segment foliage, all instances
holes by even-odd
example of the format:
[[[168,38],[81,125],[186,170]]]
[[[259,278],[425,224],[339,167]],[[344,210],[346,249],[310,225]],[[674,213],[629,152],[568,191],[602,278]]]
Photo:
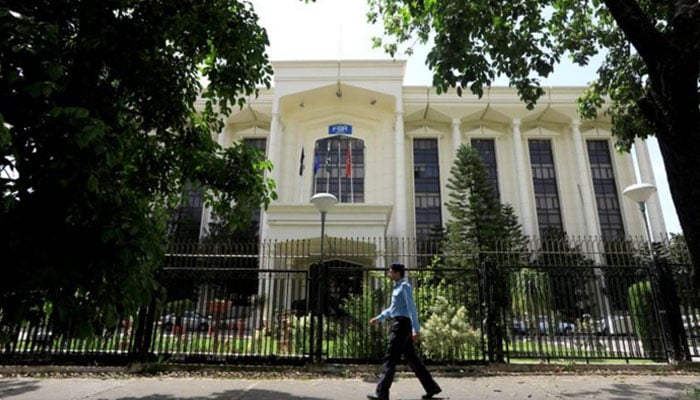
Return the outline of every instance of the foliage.
[[[664,246],[663,249],[667,254],[668,261],[673,264],[680,265],[689,265],[690,263],[688,251],[688,247],[684,235],[680,234],[671,234],[667,246]]]
[[[183,312],[193,310],[195,309],[195,302],[191,299],[179,299],[177,300],[173,300],[166,303],[163,308],[163,314],[169,314],[173,313],[180,316]]]
[[[293,347],[292,352],[295,353],[302,353],[312,348],[310,341],[311,337],[310,333],[312,316],[309,314],[299,316],[293,315],[291,317],[291,331]]]
[[[648,243],[646,240],[639,242],[635,242],[631,240],[621,238],[619,239],[606,239],[603,243],[605,254],[605,266],[612,266],[635,267],[643,264],[648,261],[649,257]]]
[[[540,247],[535,252],[535,256],[530,263],[533,268],[541,268],[549,277],[549,284],[555,309],[564,316],[571,317],[580,315],[582,311],[590,311],[595,304],[583,304],[582,299],[591,298],[589,292],[594,289],[595,285],[590,285],[595,278],[593,266],[595,262],[585,255],[579,245],[571,243],[569,236],[559,229],[549,228],[544,233],[540,241]],[[574,279],[579,280],[580,284],[572,288],[570,283]],[[581,304],[587,310],[579,310]]]
[[[598,77],[579,98],[579,112],[584,119],[597,117],[602,107],[612,121],[612,129],[619,150],[629,150],[635,139],[656,135],[663,156],[672,195],[695,268],[694,281],[696,289],[700,289],[700,194],[696,189],[700,184],[700,157],[700,141],[697,137],[700,132],[700,5],[696,0],[659,1],[541,0],[498,1],[483,0],[369,0],[368,20],[373,23],[382,22],[385,35],[374,39],[375,46],[381,46],[392,56],[399,52],[400,46],[409,43],[406,53],[411,54],[411,44],[434,41],[425,63],[434,71],[433,84],[440,93],[454,87],[460,96],[466,88],[480,97],[497,77],[505,77],[529,108],[533,108],[537,100],[545,94],[541,79],[550,75],[564,56],[579,65],[587,65],[595,55],[602,54],[604,58],[598,69]]]
[[[659,332],[660,322],[657,317],[655,304],[653,299],[652,286],[650,281],[643,281],[631,285],[628,290],[628,294],[633,325],[638,336],[648,357],[653,358],[665,358],[665,356]]]
[[[512,207],[500,203],[489,180],[484,164],[476,150],[468,146],[460,145],[447,185],[449,199],[446,205],[452,219],[447,225],[447,234],[445,246],[446,253],[460,255],[446,259],[450,265],[473,268],[475,263],[483,262],[485,256],[495,260],[497,251],[501,253],[518,255],[525,252],[527,238],[523,235]],[[462,256],[469,253],[479,254],[481,259],[471,259]],[[508,261],[518,263],[517,257]],[[500,263],[506,261],[499,258]]]
[[[550,280],[548,274],[531,268],[521,268],[511,274],[510,288],[511,300],[511,311],[513,315],[524,319],[528,326],[538,326],[537,315],[544,310],[550,310],[554,304],[553,293]]]
[[[593,259],[587,258],[579,244],[572,244],[568,235],[564,231],[554,228],[547,228],[540,241],[539,248],[535,253],[535,258],[531,261],[531,265],[536,266],[552,266],[559,267],[563,266],[572,267],[589,267],[594,265]]]
[[[432,306],[435,302],[438,296],[444,296],[448,285],[453,285],[458,281],[446,279],[446,275],[442,270],[441,261],[441,257],[437,255],[433,255],[431,263],[421,268],[412,274],[416,280],[416,289],[414,294],[419,320],[420,321],[425,321],[429,318]]]
[[[476,150],[468,146],[460,145],[457,151],[456,159],[451,169],[451,173],[446,187],[449,191],[446,206],[452,218],[447,224],[447,240],[446,247],[448,251],[458,248],[460,255],[493,250],[501,232],[500,220],[501,216],[500,204],[495,195],[482,161]],[[449,259],[454,266],[474,268],[474,265],[467,265],[479,261],[463,257],[453,257]]]
[[[598,71],[599,78],[581,100],[581,110],[585,116],[593,117],[604,101],[604,96],[609,96],[613,103],[610,110],[621,146],[628,148],[636,136],[644,138],[655,132],[649,120],[641,117],[642,111],[636,102],[646,96],[650,100],[663,94],[654,92],[653,82],[659,72],[651,68],[657,63],[680,64],[683,60],[695,65],[688,67],[690,90],[696,90],[700,10],[696,1],[664,2],[645,1],[621,3],[612,7],[610,3],[594,0],[482,1],[450,1],[370,0],[369,20],[374,23],[382,21],[386,36],[374,39],[375,46],[381,46],[393,57],[404,43],[427,43],[432,39],[434,45],[426,59],[427,65],[434,70],[434,84],[441,92],[455,86],[460,94],[467,88],[479,95],[499,76],[507,77],[510,85],[517,88],[522,100],[530,107],[546,93],[540,85],[540,79],[549,76],[564,56],[579,65],[587,65],[593,56],[603,52],[606,58]],[[675,60],[659,60],[660,56],[674,53],[683,58]],[[410,54],[413,48],[404,49]]]
[[[489,344],[490,359],[502,359],[502,347],[500,343],[506,330],[503,324],[505,311],[508,306],[508,279],[502,267],[521,265],[523,256],[526,252],[526,240],[511,206],[500,203],[489,180],[484,164],[476,150],[460,144],[447,186],[449,199],[446,205],[452,217],[447,226],[447,234],[444,246],[446,266],[474,271],[478,269],[485,279],[491,283],[488,290],[480,296],[477,275],[473,273],[467,276],[466,302],[471,321],[475,321],[477,317],[483,318],[479,310],[485,305]],[[497,254],[508,254],[502,258]]]
[[[258,172],[271,169],[271,164],[246,146],[236,145],[222,150],[211,134],[222,130],[223,119],[233,105],[243,106],[245,96],[256,95],[256,85],[269,85],[271,70],[265,51],[268,40],[249,4],[235,0],[147,2],[138,0],[90,2],[74,0],[38,2],[31,0],[0,6],[0,227],[0,251],[4,259],[3,279],[0,285],[0,331],[7,332],[20,321],[38,318],[37,306],[49,300],[53,305],[54,329],[75,331],[84,336],[103,324],[115,325],[119,315],[130,315],[141,305],[147,303],[157,284],[152,273],[161,262],[169,212],[181,202],[185,182],[204,188],[204,201],[218,217],[234,226],[244,225],[252,210],[274,198],[274,184]],[[204,89],[200,82],[203,77],[209,82]]]
[[[342,300],[341,310],[348,315],[349,323],[346,331],[342,337],[342,345],[345,353],[362,358],[381,358],[386,348],[386,339],[383,328],[378,325],[369,325],[369,320],[379,314],[388,294],[391,293],[391,280],[383,279],[378,273],[374,273],[374,279],[380,279],[381,287],[373,289],[371,285],[364,284],[360,295],[353,294]]]
[[[500,204],[490,182],[484,165],[477,151],[469,146],[461,145],[457,151],[457,156],[449,177],[447,186],[449,199],[446,204],[452,218],[447,224],[446,235],[444,247],[446,255],[445,262],[449,267],[475,268],[488,258],[495,262],[497,253],[516,255],[524,253],[526,239],[522,234],[520,226],[511,206]],[[517,257],[508,260],[498,259],[501,264],[518,263]],[[464,254],[472,254],[479,257],[465,257]]]
[[[575,320],[576,332],[576,336],[575,341],[580,351],[605,351],[605,343],[601,340],[597,338],[598,334],[599,324],[592,316],[593,315],[587,313],[578,318]]]
[[[622,282],[628,282],[629,279],[644,279],[635,276],[647,277],[649,271],[648,267],[650,266],[649,244],[647,240],[638,241],[620,238],[618,239],[608,239],[603,241],[605,262],[605,267],[623,267],[621,268],[604,268],[605,278],[605,287],[610,288],[628,285]],[[629,300],[625,291],[621,291],[619,294],[607,296],[607,300],[612,308],[616,310],[625,310],[629,305]]]
[[[464,358],[465,353],[469,352],[472,348],[480,348],[480,332],[469,324],[467,312],[464,305],[449,301],[446,297],[438,295],[430,310],[430,317],[424,322],[421,332],[421,350],[425,356],[434,361],[446,361]]]

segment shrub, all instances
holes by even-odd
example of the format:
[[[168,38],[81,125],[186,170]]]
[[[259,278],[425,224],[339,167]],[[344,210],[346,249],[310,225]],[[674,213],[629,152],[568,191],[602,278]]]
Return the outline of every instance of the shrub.
[[[370,326],[368,323],[371,318],[377,315],[381,307],[383,296],[390,290],[388,285],[385,281],[381,287],[374,290],[367,286],[364,287],[361,295],[352,295],[342,301],[341,309],[348,315],[350,323],[342,336],[339,336],[339,343],[341,347],[341,351],[348,357],[367,358],[381,358],[386,348],[386,339],[385,331],[381,326],[375,325]]]
[[[630,308],[635,329],[641,341],[645,351],[649,357],[659,359],[664,359],[666,355],[664,353],[659,330],[660,322],[655,311],[651,282],[647,280],[632,284],[628,290],[629,296]]]
[[[448,361],[462,357],[472,349],[480,345],[480,333],[468,323],[468,316],[466,308],[462,305],[458,307],[448,301],[446,297],[439,295],[431,307],[431,315],[425,322],[421,333],[422,339],[421,350],[426,357],[435,361]]]

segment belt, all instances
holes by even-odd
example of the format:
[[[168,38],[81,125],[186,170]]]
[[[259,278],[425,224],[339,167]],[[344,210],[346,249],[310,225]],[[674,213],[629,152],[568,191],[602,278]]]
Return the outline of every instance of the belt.
[[[401,316],[397,316],[392,318],[394,321],[401,322],[410,321],[410,318],[408,317]]]

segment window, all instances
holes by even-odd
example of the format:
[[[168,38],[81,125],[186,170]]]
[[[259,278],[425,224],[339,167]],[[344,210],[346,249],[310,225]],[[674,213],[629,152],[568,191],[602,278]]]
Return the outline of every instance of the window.
[[[336,196],[341,203],[364,203],[364,144],[363,140],[342,136],[334,136],[316,141],[314,151],[312,172],[314,175],[312,193],[330,193]]]
[[[541,236],[549,229],[563,230],[563,226],[561,214],[561,210],[552,151],[550,141],[546,140],[528,140],[530,156],[530,160],[532,172],[533,188],[536,206],[539,231]]]
[[[184,188],[183,202],[175,211],[170,223],[169,234],[174,240],[189,241],[194,241],[199,239],[203,209],[203,192],[201,188],[192,185],[188,183]]]
[[[500,199],[500,195],[498,181],[498,174],[495,147],[495,141],[492,139],[471,139],[471,145],[477,152],[481,158],[493,188],[497,199]]]
[[[595,195],[599,221],[602,236],[606,239],[616,239],[623,238],[625,234],[624,228],[622,220],[616,182],[612,165],[608,141],[602,140],[589,140],[587,143],[588,154],[593,186]]]
[[[416,237],[420,239],[424,239],[428,237],[433,229],[442,227],[440,184],[439,157],[438,152],[438,143],[437,139],[413,139],[413,146],[414,174],[414,194],[416,229]]]
[[[246,138],[243,140],[243,144],[253,148],[264,154],[266,153],[266,138]],[[249,231],[252,232],[259,236],[260,232],[261,210],[259,207],[254,213],[251,219],[251,225]]]

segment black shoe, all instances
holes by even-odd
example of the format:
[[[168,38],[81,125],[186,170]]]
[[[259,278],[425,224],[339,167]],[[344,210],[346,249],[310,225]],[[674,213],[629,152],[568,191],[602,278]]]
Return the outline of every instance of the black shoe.
[[[431,399],[437,394],[441,393],[441,388],[437,388],[430,391],[429,391],[420,398],[424,399]]]
[[[383,396],[376,393],[372,393],[367,395],[367,398],[371,400],[389,400],[389,397],[387,396]]]

